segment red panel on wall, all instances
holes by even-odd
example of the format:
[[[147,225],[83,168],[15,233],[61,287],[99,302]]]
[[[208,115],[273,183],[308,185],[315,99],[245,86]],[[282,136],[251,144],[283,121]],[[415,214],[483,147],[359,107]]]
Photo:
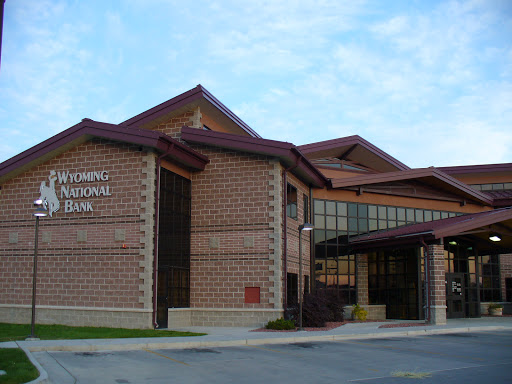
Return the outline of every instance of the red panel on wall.
[[[245,303],[260,303],[260,288],[258,287],[245,287]]]

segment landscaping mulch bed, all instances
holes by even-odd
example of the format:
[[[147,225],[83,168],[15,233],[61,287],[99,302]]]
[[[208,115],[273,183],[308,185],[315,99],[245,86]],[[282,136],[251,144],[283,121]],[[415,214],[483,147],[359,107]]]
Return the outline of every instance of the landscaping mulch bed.
[[[304,331],[328,331],[337,328],[346,324],[358,323],[362,323],[362,321],[344,321],[340,322],[327,322],[325,326],[326,327],[304,327]],[[250,331],[252,332],[298,332],[297,328],[290,330],[276,330],[263,328],[260,328],[256,329]],[[373,322],[372,320],[368,320],[364,322]],[[383,320],[378,320],[379,323]]]
[[[393,324],[384,324],[378,327],[381,328],[395,328],[406,327],[425,326],[430,326],[430,324],[422,323],[397,323]]]

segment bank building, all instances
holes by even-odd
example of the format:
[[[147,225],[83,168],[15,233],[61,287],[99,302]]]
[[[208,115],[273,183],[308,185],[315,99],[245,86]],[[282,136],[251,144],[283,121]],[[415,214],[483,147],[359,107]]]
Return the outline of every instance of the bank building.
[[[30,323],[35,237],[34,201],[39,199],[46,215],[37,219],[37,323],[138,328],[200,326],[256,326],[283,316],[299,295],[299,286],[305,291],[331,290],[347,306],[358,303],[369,311],[369,319],[423,319],[434,324],[444,324],[447,318],[481,317],[491,302],[503,303],[505,313],[512,313],[512,163],[413,169],[361,137],[349,136],[299,146],[262,137],[200,85],[117,125],[86,119],[0,164],[0,322]]]

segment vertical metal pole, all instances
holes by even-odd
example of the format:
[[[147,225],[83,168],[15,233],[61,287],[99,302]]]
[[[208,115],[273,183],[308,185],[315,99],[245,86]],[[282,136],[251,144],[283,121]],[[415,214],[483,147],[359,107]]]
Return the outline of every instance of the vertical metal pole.
[[[38,239],[39,216],[36,216],[35,233],[34,257],[33,264],[33,271],[32,294],[32,305],[31,328],[31,338],[36,338],[35,333],[35,314],[36,292],[37,268],[37,261]]]
[[[299,229],[299,330],[303,330],[302,323],[302,304],[303,299],[302,286],[302,246],[301,242],[302,234],[302,230]]]

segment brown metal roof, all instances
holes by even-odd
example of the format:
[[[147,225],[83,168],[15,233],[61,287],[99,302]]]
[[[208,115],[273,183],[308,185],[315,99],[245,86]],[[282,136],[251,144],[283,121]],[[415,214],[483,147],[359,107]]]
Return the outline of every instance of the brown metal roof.
[[[438,169],[432,168],[411,169],[402,171],[373,174],[367,174],[349,178],[331,179],[332,188],[339,188],[356,187],[379,184],[394,182],[414,180],[433,187],[453,194],[459,196],[463,199],[470,200],[483,204],[492,205],[494,200],[488,195],[480,191],[475,190],[466,184],[446,174]]]
[[[349,244],[356,249],[367,249],[391,245],[418,243],[423,240],[427,243],[444,238],[461,237],[466,237],[472,239],[479,244],[480,248],[487,250],[497,246],[509,249],[512,249],[512,207],[507,207],[478,213],[465,215],[422,223],[414,224],[387,231],[358,236],[350,239]],[[492,233],[499,234],[503,239],[499,244],[491,242],[487,237]]]
[[[473,174],[478,174],[480,173],[485,174],[501,172],[512,172],[512,163],[502,163],[500,164],[491,164],[477,165],[461,166],[441,167],[437,168],[450,175]]]
[[[201,85],[197,85],[196,87],[154,107],[131,118],[120,124],[131,127],[151,128],[163,122],[176,114],[185,112],[199,106],[202,110],[215,119],[220,123],[232,128],[234,132],[253,137],[262,137],[244,122]]]
[[[3,182],[15,176],[36,165],[44,162],[72,148],[93,138],[101,138],[153,148],[162,153],[168,153],[168,158],[174,160],[187,167],[198,170],[203,170],[208,162],[208,158],[162,133],[148,130],[131,128],[84,119],[83,121],[72,127],[11,158],[0,164],[0,182]]]
[[[408,170],[410,168],[396,159],[359,136],[355,135],[351,136],[303,145],[298,147],[303,154],[310,159],[333,158],[337,158],[354,161],[362,165],[380,172],[389,172],[401,170]]]
[[[284,167],[288,168],[292,167],[291,172],[312,185],[321,188],[325,186],[327,180],[320,171],[309,162],[297,148],[296,146],[291,143],[237,135],[219,132],[203,130],[189,127],[183,127],[181,137],[185,142],[200,144],[229,149],[279,158]]]

